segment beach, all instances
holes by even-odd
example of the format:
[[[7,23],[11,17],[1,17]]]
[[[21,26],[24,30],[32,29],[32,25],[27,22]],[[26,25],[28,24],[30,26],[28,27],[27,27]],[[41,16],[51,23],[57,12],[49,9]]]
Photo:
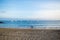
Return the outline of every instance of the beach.
[[[23,29],[11,28],[0,28],[0,40],[60,40],[60,30],[52,29]]]

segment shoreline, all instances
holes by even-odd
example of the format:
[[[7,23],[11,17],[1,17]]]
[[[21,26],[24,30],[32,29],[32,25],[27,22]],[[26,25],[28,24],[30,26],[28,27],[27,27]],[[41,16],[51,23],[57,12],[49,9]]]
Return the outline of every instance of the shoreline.
[[[60,30],[60,28],[58,29],[46,28],[38,28],[40,29],[36,28],[0,28],[0,30]]]

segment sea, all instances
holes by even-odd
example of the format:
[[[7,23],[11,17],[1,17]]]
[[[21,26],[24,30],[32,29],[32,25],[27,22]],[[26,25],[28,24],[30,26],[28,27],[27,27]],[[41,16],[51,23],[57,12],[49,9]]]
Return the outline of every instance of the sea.
[[[49,28],[53,29],[51,28],[60,29],[60,20],[0,20],[0,28],[19,28],[23,29],[21,28],[26,29],[32,28],[35,29],[46,28],[49,29]]]

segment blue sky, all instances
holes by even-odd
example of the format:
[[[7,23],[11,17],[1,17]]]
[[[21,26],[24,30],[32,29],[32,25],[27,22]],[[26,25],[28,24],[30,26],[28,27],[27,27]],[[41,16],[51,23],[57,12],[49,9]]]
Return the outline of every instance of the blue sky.
[[[19,18],[28,19],[43,19],[46,20],[44,19],[51,20],[57,20],[55,19],[60,20],[60,1],[58,0],[0,0],[0,18],[17,18],[21,19]]]

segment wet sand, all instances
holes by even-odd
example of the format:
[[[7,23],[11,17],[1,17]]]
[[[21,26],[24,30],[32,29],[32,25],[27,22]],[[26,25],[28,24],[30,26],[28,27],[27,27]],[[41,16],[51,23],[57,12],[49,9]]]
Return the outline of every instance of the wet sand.
[[[60,30],[56,30],[55,28],[55,30],[51,29],[17,29],[5,28],[0,28],[0,40],[60,40]]]

